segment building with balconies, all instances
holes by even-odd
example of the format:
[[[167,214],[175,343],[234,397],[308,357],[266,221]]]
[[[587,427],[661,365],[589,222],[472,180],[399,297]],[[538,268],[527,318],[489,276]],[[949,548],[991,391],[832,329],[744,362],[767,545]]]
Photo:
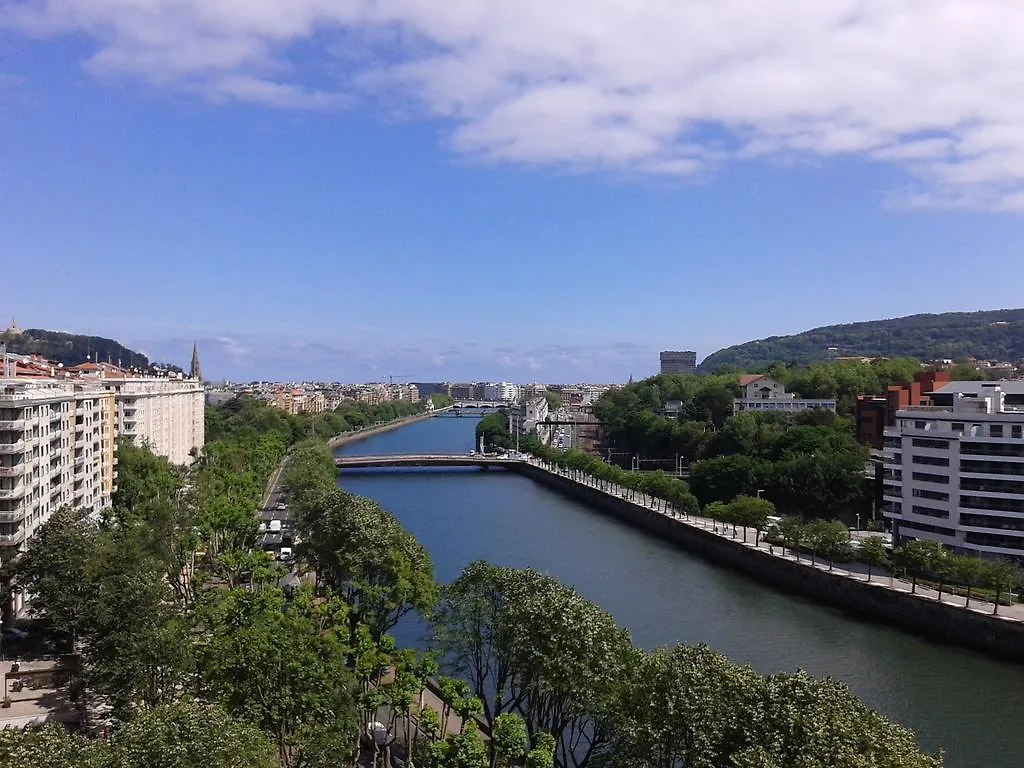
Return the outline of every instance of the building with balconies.
[[[20,379],[0,376],[0,561],[9,561],[24,549],[25,544],[55,511],[65,506],[72,506],[86,514],[97,515],[108,506],[115,487],[115,469],[114,396],[97,384],[69,381]],[[13,608],[20,611],[22,597],[16,596]]]
[[[950,382],[931,392],[929,405],[909,406],[897,411],[895,425],[885,430],[883,485],[883,513],[892,526],[894,543],[914,539],[932,539],[954,551],[979,555],[1010,557],[1024,563],[1024,381]]]
[[[738,413],[744,411],[793,413],[810,410],[818,409],[836,412],[836,401],[832,399],[807,399],[797,398],[795,394],[787,392],[784,386],[770,377],[758,374],[748,374],[740,376],[741,397],[733,400],[733,412]]]
[[[100,380],[103,388],[114,396],[116,404],[113,428],[118,436],[132,440],[135,444],[147,446],[153,453],[167,458],[174,465],[189,465],[203,448],[205,440],[205,392],[203,383],[197,379],[152,377],[111,377]]]

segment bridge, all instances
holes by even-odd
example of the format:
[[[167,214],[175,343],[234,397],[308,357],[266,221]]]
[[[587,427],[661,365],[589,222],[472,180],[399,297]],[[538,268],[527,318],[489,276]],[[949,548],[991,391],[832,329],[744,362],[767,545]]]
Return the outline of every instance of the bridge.
[[[455,401],[451,406],[455,408],[467,408],[471,409],[478,408],[504,408],[509,406],[509,403],[502,401]]]
[[[523,459],[505,458],[491,454],[393,454],[391,455],[361,456],[344,456],[335,458],[335,464],[340,469],[354,469],[400,467],[475,467],[484,468],[500,467],[511,468],[523,464]]]

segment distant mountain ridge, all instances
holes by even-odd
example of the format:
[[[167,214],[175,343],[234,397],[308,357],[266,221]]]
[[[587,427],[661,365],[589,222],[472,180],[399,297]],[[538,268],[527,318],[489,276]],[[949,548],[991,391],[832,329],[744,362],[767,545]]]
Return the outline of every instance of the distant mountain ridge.
[[[1024,309],[1004,309],[987,311],[920,314],[897,318],[827,326],[792,335],[770,337],[724,348],[705,358],[700,365],[701,372],[712,372],[721,366],[730,365],[749,370],[766,366],[776,361],[803,365],[826,360],[836,356],[911,357],[923,360],[972,357],[977,359],[1016,362],[1024,357]]]
[[[116,365],[143,370],[149,370],[151,365],[147,356],[126,347],[114,340],[96,336],[82,335],[39,329],[28,329],[13,333],[9,330],[0,334],[0,342],[5,343],[9,352],[26,355],[37,354],[47,359],[69,366],[81,364],[90,359],[94,362],[110,362]]]

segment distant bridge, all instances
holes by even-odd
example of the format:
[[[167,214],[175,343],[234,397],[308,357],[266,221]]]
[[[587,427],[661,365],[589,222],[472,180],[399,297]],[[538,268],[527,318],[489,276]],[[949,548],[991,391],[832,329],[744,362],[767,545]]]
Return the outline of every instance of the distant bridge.
[[[524,463],[522,459],[502,458],[496,455],[474,454],[395,454],[391,455],[363,456],[344,456],[335,458],[335,464],[340,469],[353,469],[399,467],[478,467],[482,468],[501,467],[509,468],[519,466]]]
[[[503,401],[457,401],[452,404],[452,407],[457,408],[504,408],[510,404]]]

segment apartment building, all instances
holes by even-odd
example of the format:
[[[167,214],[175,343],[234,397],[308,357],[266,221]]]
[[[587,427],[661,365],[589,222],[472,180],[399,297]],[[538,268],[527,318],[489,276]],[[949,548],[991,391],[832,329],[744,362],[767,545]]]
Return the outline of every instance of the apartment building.
[[[696,374],[696,353],[693,351],[662,351],[660,354],[660,373],[665,374],[673,374],[687,376]]]
[[[765,375],[749,374],[740,377],[741,397],[733,400],[733,413],[744,411],[792,413],[815,409],[819,409],[836,412],[836,403],[835,399],[797,399],[794,393],[788,393],[782,384]]]
[[[897,411],[895,426],[885,430],[883,489],[883,513],[892,525],[894,542],[920,538],[938,541],[954,551],[979,555],[1010,557],[1024,563],[1024,381],[950,382],[935,389],[930,396],[931,405],[912,405]]]
[[[24,380],[0,377],[0,561],[9,561],[25,548],[25,544],[56,510],[68,505],[95,516],[109,505],[115,486],[116,444],[114,395],[95,383]],[[21,598],[17,596],[13,608],[19,611]]]
[[[173,465],[188,465],[203,447],[205,440],[205,390],[201,381],[181,378],[104,377],[101,381],[103,388],[114,395],[116,406],[114,412],[116,434],[140,445],[145,445],[155,454],[166,457]]]

